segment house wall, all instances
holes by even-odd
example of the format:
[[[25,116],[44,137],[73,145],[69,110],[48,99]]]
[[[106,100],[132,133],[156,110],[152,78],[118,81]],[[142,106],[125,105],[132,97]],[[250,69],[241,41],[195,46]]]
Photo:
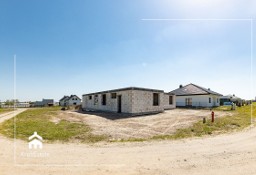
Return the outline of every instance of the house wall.
[[[77,106],[78,105],[81,105],[81,101],[78,97],[74,97],[70,99],[69,98],[67,105],[69,106],[73,106],[75,102]],[[64,102],[63,104],[65,104]],[[74,100],[73,101],[73,99],[74,99]]]
[[[195,95],[193,96],[176,96],[176,106],[186,106],[186,98],[192,98],[192,106],[195,107],[208,107],[219,106],[220,104],[220,96],[214,95]],[[209,98],[211,98],[211,103],[209,103]]]
[[[164,93],[163,93],[148,91],[133,90],[132,93],[132,113],[137,114],[149,113],[162,112],[164,111],[164,100],[163,102],[164,97]],[[153,103],[153,93],[155,93],[159,94],[159,104],[158,106],[154,106]]]
[[[87,95],[83,96],[82,104],[82,108],[84,109],[91,110],[108,111],[113,112],[118,112],[118,98],[117,98],[120,94],[122,98],[122,113],[143,114],[150,113],[163,112],[165,108],[166,109],[171,109],[176,107],[175,95],[173,95],[173,104],[169,105],[169,95],[165,94],[162,92],[147,91],[137,90],[128,90],[124,91],[120,91],[108,93],[104,93],[106,94],[106,105],[102,105],[102,93],[98,94],[98,101],[95,105],[95,95],[97,94],[91,95]],[[153,93],[158,93],[159,95],[159,105],[155,106],[153,104]],[[115,99],[111,98],[111,93],[115,93],[118,95]],[[91,96],[91,99],[88,98]]]
[[[30,104],[28,103],[20,103],[16,104],[16,107],[19,108],[26,108],[30,107]]]
[[[59,102],[60,104],[60,106],[64,107],[65,105],[65,101],[63,100]]]
[[[172,109],[176,108],[176,96],[175,95],[165,94],[164,95],[164,109]],[[171,104],[169,104],[169,96],[172,96],[173,100],[173,103]]]
[[[42,101],[42,105],[45,106],[49,106],[49,104],[53,104],[52,105],[54,104],[54,100],[48,99],[43,99]]]
[[[40,107],[44,106],[43,102],[41,101],[37,101],[35,102],[34,103],[34,107]]]
[[[107,111],[114,112],[118,112],[118,96],[121,95],[122,97],[122,104],[121,102],[122,113],[132,113],[132,90],[127,90],[125,91],[121,91],[108,93],[104,93],[106,94],[106,105],[102,105],[102,93],[98,94],[98,101],[95,105],[95,95],[87,95],[83,96],[82,104],[82,108],[85,109],[92,110]],[[111,94],[114,93],[116,93],[116,98],[111,98]],[[89,96],[92,96],[92,99],[89,99]]]

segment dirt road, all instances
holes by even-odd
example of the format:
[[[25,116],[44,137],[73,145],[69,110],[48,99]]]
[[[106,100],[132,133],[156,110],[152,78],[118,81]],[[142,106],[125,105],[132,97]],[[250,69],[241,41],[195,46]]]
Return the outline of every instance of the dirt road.
[[[60,143],[50,144],[44,144],[43,150],[28,150],[28,142],[10,139],[0,136],[0,174],[3,175],[56,175],[64,175],[73,174],[77,175],[94,174],[109,174],[113,175],[132,174],[173,175],[217,175],[252,175],[256,174],[256,128],[250,128],[241,132],[210,137],[189,139],[176,141],[159,141],[136,143],[102,143],[95,145],[73,144],[64,144]]]
[[[0,123],[2,123],[2,122],[11,118],[12,118],[20,113],[21,113],[27,110],[28,109],[22,108],[24,109],[17,109],[13,111],[2,114],[0,114]]]

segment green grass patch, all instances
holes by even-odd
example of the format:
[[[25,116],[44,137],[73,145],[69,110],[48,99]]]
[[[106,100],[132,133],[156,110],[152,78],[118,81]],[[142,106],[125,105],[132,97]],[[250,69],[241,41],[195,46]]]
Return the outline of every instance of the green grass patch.
[[[166,139],[179,139],[191,137],[198,137],[206,135],[210,135],[215,134],[244,129],[251,124],[251,113],[255,121],[256,115],[256,102],[251,105],[241,107],[237,107],[235,111],[229,111],[234,115],[218,118],[216,118],[214,123],[211,122],[210,118],[207,119],[206,123],[199,121],[195,123],[191,126],[187,128],[179,129],[174,133],[169,135],[157,135],[150,138],[133,138],[123,139],[109,140],[108,136],[100,135],[96,135],[92,134],[91,129],[88,125],[82,123],[78,123],[62,120],[56,124],[50,120],[54,117],[58,117],[59,107],[44,108],[30,109],[16,116],[16,138],[27,140],[29,136],[31,136],[35,130],[48,142],[58,141],[62,141],[64,142],[68,141],[77,140],[81,142],[92,143],[101,141],[118,142],[140,142],[149,140]],[[6,121],[0,125],[0,132],[6,136],[13,138],[14,124],[14,118]],[[215,111],[219,110],[223,110],[222,106],[214,109]]]
[[[206,123],[203,123],[203,121],[199,121],[195,123],[190,127],[181,129],[178,129],[175,133],[168,135],[160,135],[152,136],[154,137],[148,139],[140,138],[133,138],[117,140],[111,141],[114,142],[140,142],[150,140],[171,140],[187,138],[192,137],[198,137],[202,136],[228,132],[237,130],[241,130],[247,127],[251,124],[251,115],[255,120],[256,118],[256,103],[253,103],[251,108],[251,105],[241,107],[237,107],[235,111],[231,111],[231,107],[222,106],[217,108],[212,109],[215,111],[229,111],[234,114],[233,115],[220,118],[215,118],[215,122],[213,123],[212,123],[210,118],[207,119]]]
[[[213,124],[209,118],[205,124],[201,121],[199,121],[195,123],[190,127],[182,129],[178,129],[174,134],[168,135],[158,135],[151,138],[152,139],[179,139],[191,137],[199,137],[205,135],[211,135],[215,133],[222,133],[230,131],[239,130],[243,129],[251,124],[251,115],[255,120],[256,116],[256,103],[253,103],[251,109],[251,105],[241,107],[237,107],[235,112],[234,110],[234,116],[228,116],[220,118],[216,118],[214,123]],[[221,108],[217,109],[220,110]]]
[[[231,111],[231,108],[233,107],[229,106],[220,106],[215,108],[212,110],[221,111]]]
[[[91,133],[91,129],[88,125],[81,123],[76,123],[64,120],[57,123],[51,121],[52,117],[57,117],[58,113],[61,109],[58,107],[51,107],[47,108],[42,108],[30,109],[16,116],[16,121],[14,124],[14,118],[6,121],[0,125],[0,132],[4,135],[13,139],[14,135],[14,127],[16,127],[16,138],[27,140],[29,136],[31,136],[36,130],[43,138],[43,139],[49,142],[56,141],[65,141],[63,142],[74,140],[78,140],[81,142],[96,142],[101,141],[106,139],[106,137],[99,135],[94,135]]]
[[[0,108],[0,114],[1,114],[13,111],[15,109],[11,108]]]

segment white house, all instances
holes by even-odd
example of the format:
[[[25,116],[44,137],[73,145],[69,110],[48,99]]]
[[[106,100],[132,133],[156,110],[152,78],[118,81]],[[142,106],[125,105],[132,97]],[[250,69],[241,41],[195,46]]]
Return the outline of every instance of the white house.
[[[139,115],[146,114],[163,112],[166,109],[171,109],[176,107],[175,100],[175,95],[169,93],[165,93],[161,90],[141,88],[135,87],[124,88],[118,89],[99,92],[87,94],[83,95],[83,99],[82,106],[83,110],[107,111],[112,112],[123,113],[135,115]]]
[[[61,99],[59,101],[60,106],[64,107],[69,106],[74,106],[81,105],[81,99],[76,95],[72,95],[70,96],[65,96]]]
[[[67,105],[70,106],[74,106],[81,105],[81,99],[76,95],[71,95],[67,101]]]
[[[204,88],[194,84],[189,84],[185,86],[180,85],[180,87],[170,92],[176,95],[176,106],[179,107],[211,107],[220,106],[220,96],[221,98],[222,94],[220,94],[211,90],[211,89]]]
[[[16,105],[17,108],[29,108],[30,107],[30,103],[28,102],[17,102]]]
[[[59,105],[63,107],[68,106],[66,105],[66,101],[69,97],[69,96],[65,96],[59,100]]]

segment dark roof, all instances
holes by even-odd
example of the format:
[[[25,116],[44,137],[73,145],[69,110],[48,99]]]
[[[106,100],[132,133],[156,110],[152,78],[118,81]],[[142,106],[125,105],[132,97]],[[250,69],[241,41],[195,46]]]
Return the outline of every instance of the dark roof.
[[[65,96],[58,101],[66,100],[64,99],[69,98],[69,96]]]
[[[179,88],[170,92],[171,93],[173,93],[177,96],[181,96],[194,95],[204,95],[211,94],[215,95],[222,96],[222,94],[220,94],[209,89],[201,87],[197,85],[190,83],[192,84],[189,84],[185,86]]]
[[[123,88],[111,90],[104,91],[92,93],[82,95],[84,96],[89,95],[101,94],[108,93],[112,93],[121,91],[134,90],[148,91],[155,92],[163,93],[164,92],[163,90],[151,89],[146,88],[134,87],[126,87],[128,88]]]
[[[71,95],[67,100],[71,99],[71,98],[75,97],[81,100],[77,95]]]

